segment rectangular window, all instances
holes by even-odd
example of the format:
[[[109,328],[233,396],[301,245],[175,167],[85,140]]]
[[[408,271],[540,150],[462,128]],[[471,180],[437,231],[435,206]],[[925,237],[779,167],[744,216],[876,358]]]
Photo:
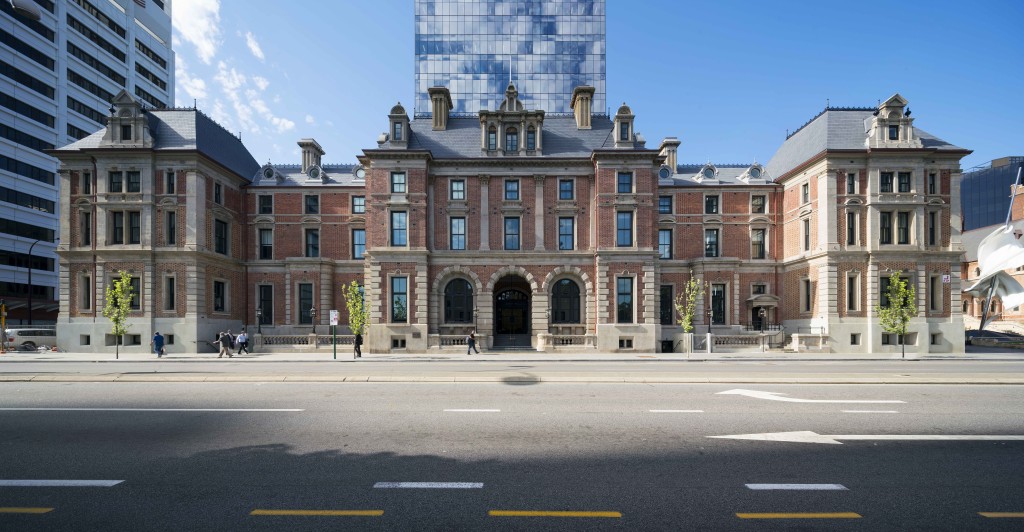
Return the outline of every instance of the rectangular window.
[[[509,250],[520,250],[520,218],[516,217],[504,217],[504,249]]]
[[[711,311],[712,309],[711,323],[717,325],[726,325],[726,284],[712,284],[711,289]]]
[[[888,136],[889,140],[899,140],[899,125],[889,125],[888,128]]]
[[[91,194],[91,172],[83,172],[81,176],[81,194]]]
[[[885,193],[889,193],[893,192],[893,172],[881,172],[880,177],[880,192]]]
[[[629,122],[620,122],[620,141],[629,141]]]
[[[559,179],[559,200],[574,200],[574,180],[570,179]]]
[[[131,141],[133,136],[132,133],[132,125],[121,125],[121,141]]]
[[[928,194],[933,195],[937,193],[937,177],[935,173],[929,173],[928,176],[928,185],[927,183]]]
[[[762,214],[766,212],[766,196],[762,195],[755,195],[751,197],[751,213],[756,214]]]
[[[351,201],[351,210],[352,214],[365,214],[365,196],[352,196]]]
[[[112,239],[111,238],[113,244],[124,244],[124,212],[120,211],[115,211],[111,213]]]
[[[228,225],[226,222],[219,220],[215,220],[215,233],[214,237],[215,245],[215,252],[227,255],[228,251]]]
[[[629,211],[630,212],[617,212],[617,236],[616,243],[618,247],[631,247],[633,244],[633,212]]]
[[[139,310],[141,307],[141,281],[139,277],[130,277],[130,284],[131,297],[130,302],[130,309],[135,310]]]
[[[889,274],[880,274],[879,281],[879,285],[880,307],[888,307],[890,303],[889,294],[888,294],[891,281]],[[900,280],[906,282],[910,287],[911,283],[908,278],[900,277]]]
[[[751,259],[766,259],[766,229],[762,228],[756,228],[751,230]]]
[[[490,151],[496,151],[496,129],[492,126],[488,132],[487,149]]]
[[[673,285],[662,285],[660,288],[660,325],[674,325],[674,304]]]
[[[407,213],[403,211],[396,211],[391,213],[391,246],[407,246]]]
[[[559,250],[574,250],[574,217],[559,217]]]
[[[224,312],[225,305],[224,304],[227,294],[226,287],[223,280],[215,280],[213,283],[213,312]]]
[[[846,294],[847,304],[847,310],[852,311],[858,310],[860,297],[859,296],[859,276],[855,274],[850,274],[847,278]]]
[[[304,210],[305,214],[319,214],[319,196],[315,195],[306,195],[304,199]]]
[[[452,217],[450,220],[450,250],[466,250],[466,219],[463,217]]]
[[[403,135],[403,122],[395,121],[393,129],[393,141],[402,141]]]
[[[929,219],[928,228],[928,245],[933,246],[937,245],[937,223],[938,213],[934,211],[930,211],[928,214]]]
[[[850,345],[859,345],[860,343],[860,334],[858,333],[854,333],[850,335]]]
[[[177,244],[176,231],[176,225],[177,215],[176,211],[169,211],[165,213],[165,246],[174,246]]]
[[[91,307],[92,292],[91,283],[91,278],[87,276],[83,276],[81,279],[80,291],[81,297],[81,310],[89,310]]]
[[[137,193],[141,192],[141,176],[140,172],[136,171],[130,171],[126,172],[127,182],[127,192],[132,193]]]
[[[309,325],[313,324],[313,317],[311,311],[313,307],[313,283],[300,283],[298,286],[298,316],[300,325]]]
[[[811,312],[813,307],[813,283],[808,279],[804,279],[802,282],[803,295],[802,302],[802,312]]]
[[[907,193],[911,191],[911,172],[898,172],[897,178],[898,192],[903,193]]]
[[[857,245],[857,215],[853,212],[846,212],[846,227],[847,237],[846,241],[847,245]]]
[[[87,246],[91,245],[92,224],[91,221],[92,217],[91,213],[85,212],[80,213],[81,226],[80,241],[82,246]]]
[[[856,194],[856,185],[857,177],[855,173],[848,173],[846,177],[846,194]]]
[[[450,181],[451,188],[450,189],[450,200],[465,200],[465,180],[458,179]]]
[[[719,229],[705,229],[705,257],[719,257]]]
[[[527,131],[527,150],[532,151],[536,150],[536,132],[535,128],[531,126]]]
[[[659,258],[662,259],[672,259],[672,229],[659,229],[658,234]]]
[[[929,307],[931,311],[938,312],[942,310],[942,301],[943,291],[940,277],[936,276],[931,276],[929,279]]]
[[[898,244],[909,244],[910,240],[909,236],[910,232],[910,212],[902,211],[897,213],[897,232]]]
[[[616,298],[617,308],[617,323],[634,323],[633,312],[633,277],[617,277],[617,294]]]
[[[305,234],[305,256],[312,258],[319,257],[319,229],[306,229]]]
[[[219,183],[214,183],[214,203],[219,204],[223,204],[223,186]]]
[[[519,180],[510,179],[504,181],[504,199],[508,201],[518,201],[520,198]]]
[[[765,284],[754,284],[752,287],[752,295],[762,295],[767,293],[766,288],[767,288]]]
[[[880,222],[880,244],[892,244],[892,212],[879,212]]]
[[[633,193],[633,174],[630,172],[619,172],[617,175],[617,192],[621,194]]]
[[[262,227],[259,231],[259,258],[262,260],[273,260],[273,230],[268,228],[264,229]]]
[[[176,278],[172,276],[165,277],[164,304],[164,310],[175,310],[176,306]]]
[[[704,214],[719,214],[719,196],[715,195],[706,195],[705,198],[705,205]]]
[[[274,318],[273,289],[273,285],[258,285],[258,310],[260,311],[259,322],[263,325],[268,325],[273,324]]]
[[[802,203],[805,204],[809,203],[810,201],[809,183],[804,183],[801,187],[801,195]]]
[[[366,241],[366,236],[365,229],[352,229],[352,255],[353,259],[363,259],[365,255]]]
[[[805,219],[802,221],[803,235],[803,247],[804,251],[810,251],[811,247],[811,225],[809,219]]]
[[[505,152],[518,152],[519,148],[518,139],[518,129],[510,127],[506,129],[506,143]]]
[[[258,195],[258,214],[273,214],[273,195]]]
[[[408,298],[407,277],[391,277],[391,321],[398,323],[406,323],[408,320]]]
[[[119,193],[123,192],[123,173],[119,171],[114,172],[109,172],[108,187],[108,192],[115,193]]]
[[[673,210],[673,200],[672,196],[659,196],[658,210],[659,214],[672,214]]]
[[[176,194],[176,176],[174,170],[165,170],[165,179],[164,188],[165,194]]]
[[[406,193],[406,174],[403,172],[391,172],[391,193]]]
[[[129,227],[128,244],[141,244],[141,212],[135,211],[131,211],[129,214]]]

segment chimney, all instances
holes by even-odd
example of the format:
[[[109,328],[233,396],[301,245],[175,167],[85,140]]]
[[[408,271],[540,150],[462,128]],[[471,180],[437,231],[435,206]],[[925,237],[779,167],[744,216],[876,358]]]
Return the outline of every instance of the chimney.
[[[660,150],[660,155],[666,158],[665,164],[670,168],[673,174],[675,174],[677,170],[677,151],[681,143],[676,137],[666,137],[661,143],[659,150]]]
[[[321,158],[325,153],[321,146],[313,138],[308,138],[299,140],[298,145],[301,149],[302,159],[302,172],[305,173],[313,166],[321,167]]]
[[[445,131],[449,115],[450,110],[453,109],[453,104],[449,90],[445,87],[430,87],[428,91],[432,106],[432,129],[436,131]]]
[[[592,104],[595,88],[590,86],[579,86],[574,89],[571,99],[570,105],[573,109],[574,114],[578,130],[591,129]]]

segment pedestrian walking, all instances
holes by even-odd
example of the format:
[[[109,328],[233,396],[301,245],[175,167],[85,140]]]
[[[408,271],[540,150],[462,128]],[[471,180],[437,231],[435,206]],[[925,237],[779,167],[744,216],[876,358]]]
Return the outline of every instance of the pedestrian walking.
[[[222,358],[226,354],[229,358],[233,357],[232,353],[232,349],[233,339],[229,331],[221,333],[219,340],[220,346],[220,350],[218,358]]]
[[[471,355],[473,350],[479,355],[479,352],[476,347],[475,333],[471,332],[467,337],[466,342],[467,340],[467,355]]]
[[[251,354],[248,349],[248,337],[244,328],[240,333],[236,339],[237,348],[237,354],[241,354],[243,350],[248,354]]]
[[[363,342],[362,335],[357,333],[354,340],[354,349],[355,357],[361,357],[361,346]]]
[[[159,358],[165,354],[165,342],[164,338],[158,330],[155,334],[151,343],[151,346]]]

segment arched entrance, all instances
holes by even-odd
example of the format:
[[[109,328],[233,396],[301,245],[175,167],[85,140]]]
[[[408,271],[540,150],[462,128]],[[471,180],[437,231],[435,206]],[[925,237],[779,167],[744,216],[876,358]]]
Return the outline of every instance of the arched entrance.
[[[499,280],[494,287],[494,329],[493,346],[498,347],[531,347],[530,331],[531,311],[531,289],[526,280],[519,276],[509,275]]]

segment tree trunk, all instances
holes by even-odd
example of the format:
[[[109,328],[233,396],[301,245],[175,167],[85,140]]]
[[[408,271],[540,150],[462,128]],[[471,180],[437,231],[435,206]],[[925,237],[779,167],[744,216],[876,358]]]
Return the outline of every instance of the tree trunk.
[[[116,336],[118,337],[115,337],[115,360],[119,359],[119,354],[120,336]]]

